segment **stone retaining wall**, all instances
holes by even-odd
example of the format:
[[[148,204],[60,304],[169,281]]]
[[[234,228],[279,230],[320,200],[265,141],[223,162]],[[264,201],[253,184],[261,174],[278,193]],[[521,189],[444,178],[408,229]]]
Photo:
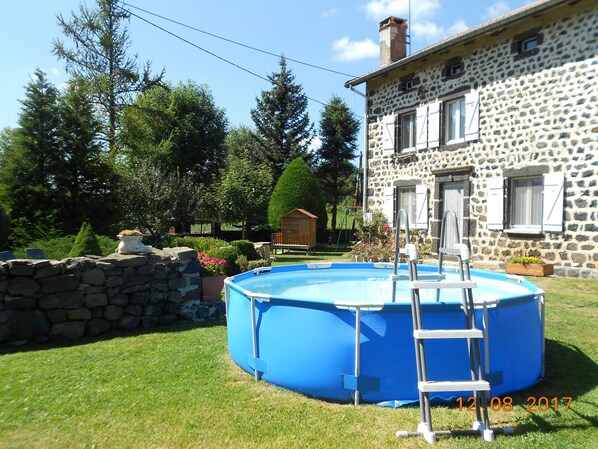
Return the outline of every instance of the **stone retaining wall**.
[[[201,304],[201,281],[196,251],[187,248],[168,248],[147,254],[127,255],[115,254],[105,257],[86,257],[66,259],[60,261],[19,259],[0,263],[0,343],[22,344],[30,342],[42,343],[58,338],[77,339],[87,336],[96,336],[110,330],[130,330],[141,327],[145,328],[160,324],[169,324],[184,320],[199,321],[222,318],[224,314],[224,303]]]

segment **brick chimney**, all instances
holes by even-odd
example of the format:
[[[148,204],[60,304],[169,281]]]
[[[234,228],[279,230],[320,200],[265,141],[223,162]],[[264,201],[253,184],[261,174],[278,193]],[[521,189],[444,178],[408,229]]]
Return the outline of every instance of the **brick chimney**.
[[[391,64],[405,57],[406,55],[406,45],[407,21],[404,19],[390,16],[379,23],[380,43],[380,66],[383,67]]]

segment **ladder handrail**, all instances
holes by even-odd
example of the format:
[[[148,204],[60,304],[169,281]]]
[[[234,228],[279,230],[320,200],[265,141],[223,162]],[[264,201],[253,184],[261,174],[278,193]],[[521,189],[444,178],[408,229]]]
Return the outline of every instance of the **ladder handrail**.
[[[395,221],[396,225],[395,239],[394,246],[394,269],[393,274],[397,276],[398,266],[399,241],[401,226],[401,218],[404,218],[405,222],[405,235],[406,233],[405,241],[405,245],[410,244],[410,236],[409,221],[407,213],[405,209],[401,208],[397,213]]]

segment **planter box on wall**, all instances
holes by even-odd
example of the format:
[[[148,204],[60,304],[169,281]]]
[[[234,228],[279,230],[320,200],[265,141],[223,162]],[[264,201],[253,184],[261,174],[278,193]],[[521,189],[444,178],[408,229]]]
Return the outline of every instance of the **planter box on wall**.
[[[539,276],[539,277],[551,275],[554,273],[554,264],[533,264],[507,263],[505,264],[505,269],[506,273],[513,274],[532,276]]]

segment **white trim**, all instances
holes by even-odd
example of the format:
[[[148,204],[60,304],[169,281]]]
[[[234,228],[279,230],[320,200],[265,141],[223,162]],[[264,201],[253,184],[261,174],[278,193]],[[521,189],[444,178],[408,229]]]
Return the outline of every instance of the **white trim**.
[[[416,108],[416,150],[425,149],[427,146],[427,139],[428,117],[428,105],[424,105]]]
[[[394,201],[395,187],[385,187],[383,194],[384,194],[383,201],[383,212],[386,217],[388,225],[392,227],[394,220]]]
[[[419,229],[428,229],[428,192],[427,185],[423,184],[418,184],[420,185],[416,185],[416,220],[414,228]]]
[[[563,232],[564,191],[564,172],[556,172],[554,173],[548,173],[543,175],[543,202],[542,227],[545,232]]]
[[[504,181],[502,177],[495,178],[491,178],[487,180],[487,195],[486,199],[487,203],[486,207],[487,219],[487,228],[493,230],[502,230],[504,227]]]
[[[440,143],[440,109],[441,101],[435,101],[430,103],[428,107],[428,148],[437,148]]]
[[[465,142],[465,134],[461,137],[456,138],[449,140],[449,129],[451,125],[450,114],[450,106],[451,104],[463,101],[465,105],[465,96],[460,96],[445,102],[444,113],[444,123],[443,130],[445,138],[445,144],[448,145],[454,144],[461,143]],[[457,125],[455,129],[460,130],[461,120],[461,111],[459,108],[459,113],[457,117]]]
[[[468,141],[477,140],[479,137],[479,109],[480,105],[479,98],[479,93],[476,91],[471,91],[465,95],[465,140]]]
[[[382,150],[384,154],[394,153],[395,147],[395,122],[396,118],[393,114],[389,116],[384,116],[382,120]]]

